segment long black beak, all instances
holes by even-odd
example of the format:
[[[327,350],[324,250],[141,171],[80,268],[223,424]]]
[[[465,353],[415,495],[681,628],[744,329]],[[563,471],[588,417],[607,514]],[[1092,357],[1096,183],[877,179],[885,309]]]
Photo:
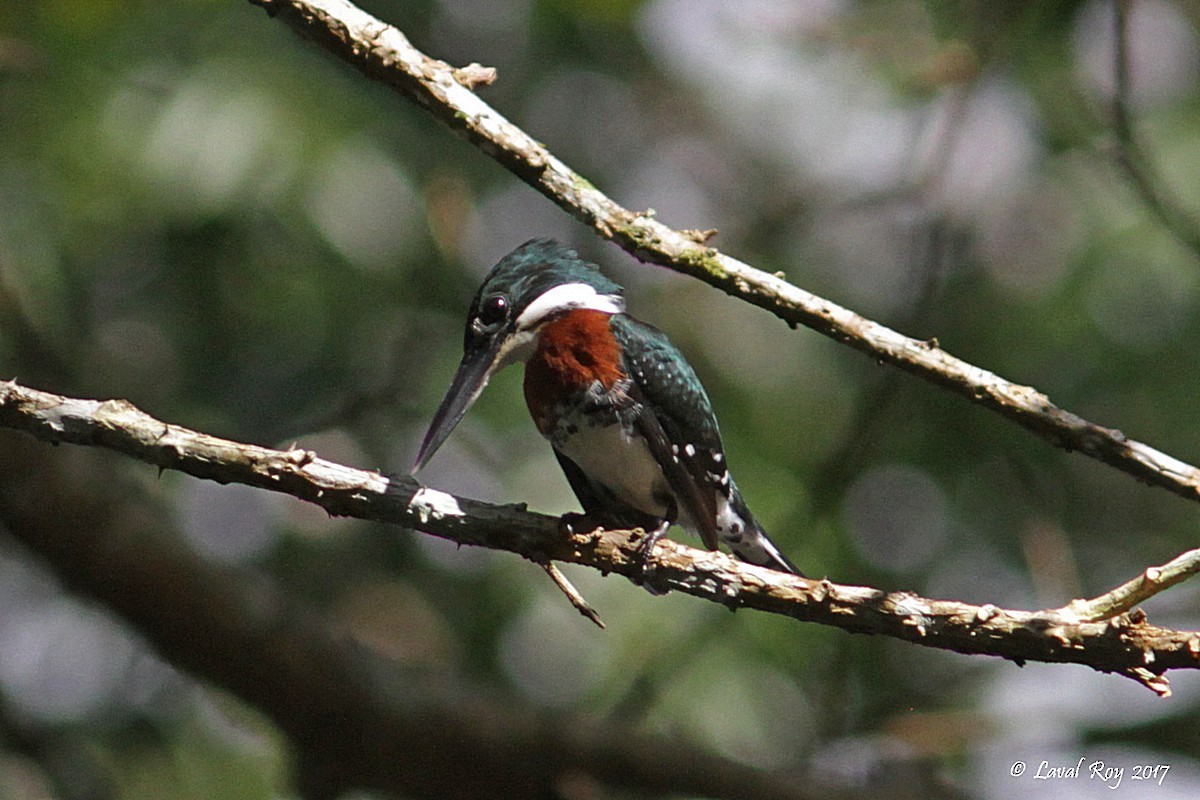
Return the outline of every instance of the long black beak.
[[[449,435],[485,388],[499,354],[499,340],[492,346],[466,353],[457,369],[450,386],[431,423],[410,473],[414,474],[423,467]]]

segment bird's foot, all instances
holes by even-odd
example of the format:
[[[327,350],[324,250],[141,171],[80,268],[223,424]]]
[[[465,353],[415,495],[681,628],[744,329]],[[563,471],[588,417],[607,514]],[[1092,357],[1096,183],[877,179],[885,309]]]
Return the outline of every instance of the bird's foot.
[[[655,528],[645,531],[645,537],[638,545],[635,552],[636,565],[638,569],[635,580],[653,595],[661,595],[666,594],[668,590],[659,590],[649,585],[647,581],[654,575],[655,570],[651,556],[655,545],[661,540],[668,530],[671,524],[669,520],[663,520]]]

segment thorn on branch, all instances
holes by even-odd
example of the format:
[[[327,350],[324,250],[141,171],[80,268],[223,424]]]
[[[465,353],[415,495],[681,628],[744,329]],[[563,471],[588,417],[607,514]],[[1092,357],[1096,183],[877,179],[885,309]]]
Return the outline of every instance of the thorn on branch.
[[[1127,676],[1147,687],[1157,695],[1162,698],[1170,697],[1172,693],[1169,680],[1165,675],[1155,673],[1143,667],[1135,667],[1124,672]]]
[[[679,232],[688,239],[699,244],[704,244],[714,237],[718,234],[718,229],[714,228],[706,229],[684,229]]]
[[[473,90],[482,85],[489,85],[497,79],[498,75],[496,68],[483,66],[475,61],[465,66],[454,69],[452,73],[454,80],[467,89]]]
[[[986,623],[998,616],[1000,612],[996,606],[990,603],[987,603],[979,608],[975,616],[977,622],[982,623]]]

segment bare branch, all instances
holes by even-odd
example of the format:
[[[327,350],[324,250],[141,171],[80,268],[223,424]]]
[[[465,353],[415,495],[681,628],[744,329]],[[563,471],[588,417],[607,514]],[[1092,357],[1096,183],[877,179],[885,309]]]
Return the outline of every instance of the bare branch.
[[[598,613],[586,600],[578,590],[566,577],[553,562],[545,562],[540,565],[560,591],[566,596],[569,601],[582,615],[601,629],[606,628]]]
[[[401,32],[343,0],[250,0],[362,71],[365,75],[396,88],[575,217],[638,258],[691,275],[775,314],[793,327],[803,325],[944,388],[1025,427],[1056,446],[1093,458],[1192,501],[1200,501],[1200,469],[1160,451],[1060,408],[1033,387],[1019,385],[948,354],[937,342],[910,338],[696,241],[695,232],[674,230],[657,221],[650,212],[633,212],[619,205],[562,162],[545,147],[484,102],[462,82],[456,69],[417,50]]]
[[[1149,567],[1141,575],[1102,595],[1090,600],[1077,599],[1058,611],[1067,617],[1073,617],[1081,621],[1095,621],[1112,618],[1130,610],[1139,604],[1170,587],[1200,572],[1200,548],[1182,554],[1166,564],[1158,567]]]
[[[331,463],[306,450],[281,451],[224,440],[154,419],[124,400],[97,401],[64,397],[8,383],[0,383],[0,426],[27,431],[44,440],[107,447],[159,467],[225,483],[235,482],[283,493],[320,505],[332,514],[394,523],[464,544],[510,551],[542,565],[552,560],[581,564],[643,582],[656,592],[679,591],[736,609],[751,608],[860,633],[873,633],[960,653],[998,656],[1022,663],[1029,660],[1086,664],[1097,670],[1124,674],[1165,695],[1170,691],[1163,673],[1171,669],[1200,667],[1200,633],[1160,628],[1125,615],[1107,621],[1084,621],[1061,610],[1031,612],[924,598],[916,595],[805,579],[746,564],[719,553],[697,550],[665,539],[654,549],[652,567],[644,576],[638,554],[643,530],[571,532],[555,518],[526,511],[523,506],[499,506],[461,498],[424,487],[407,477],[388,477]]]

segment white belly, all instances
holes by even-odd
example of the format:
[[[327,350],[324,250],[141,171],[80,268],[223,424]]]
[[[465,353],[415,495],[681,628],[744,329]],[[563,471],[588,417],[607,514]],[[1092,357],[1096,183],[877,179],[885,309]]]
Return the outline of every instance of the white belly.
[[[625,503],[645,513],[662,518],[668,509],[658,498],[670,495],[664,476],[643,439],[626,435],[621,423],[596,428],[585,424],[579,426],[578,431],[558,444],[560,451],[574,462],[592,480],[603,484]]]

